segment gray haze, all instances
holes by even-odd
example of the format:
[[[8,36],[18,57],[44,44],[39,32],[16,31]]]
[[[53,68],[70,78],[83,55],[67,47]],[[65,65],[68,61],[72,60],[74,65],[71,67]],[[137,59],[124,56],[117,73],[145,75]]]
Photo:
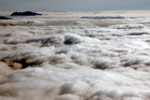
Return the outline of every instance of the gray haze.
[[[16,11],[22,10],[20,11],[25,10],[42,11],[92,11],[109,10],[139,10],[150,9],[150,0],[0,0],[0,11],[13,11],[18,10]]]

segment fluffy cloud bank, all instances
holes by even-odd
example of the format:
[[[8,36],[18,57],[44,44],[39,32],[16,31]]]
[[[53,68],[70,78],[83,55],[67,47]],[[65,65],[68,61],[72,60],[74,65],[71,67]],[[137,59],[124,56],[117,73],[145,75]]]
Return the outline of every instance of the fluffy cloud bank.
[[[149,53],[150,47],[149,38],[150,34],[149,30],[148,15],[142,12],[138,12],[133,16],[131,12],[124,12],[124,19],[81,19],[82,16],[93,16],[93,13],[47,13],[47,15],[39,16],[34,18],[32,17],[16,17],[12,20],[2,21],[0,23],[0,69],[0,99],[5,100],[55,100],[150,100],[150,80],[149,76],[150,68],[149,69],[150,62]],[[98,13],[94,16],[118,16],[121,12],[104,12],[102,13]],[[144,17],[140,17],[142,13]],[[32,21],[32,24],[27,22]]]

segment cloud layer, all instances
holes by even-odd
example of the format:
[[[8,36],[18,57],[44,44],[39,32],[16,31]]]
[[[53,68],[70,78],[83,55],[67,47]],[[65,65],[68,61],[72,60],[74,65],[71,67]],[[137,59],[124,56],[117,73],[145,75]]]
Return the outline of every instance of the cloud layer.
[[[150,46],[150,29],[149,18],[150,16],[149,11],[136,11],[132,12],[117,12],[83,13],[71,12],[65,13],[61,12],[53,13],[45,13],[41,16],[29,17],[12,17],[13,19],[0,21],[0,92],[0,99],[3,100],[77,100],[150,100],[150,60],[149,56]],[[94,19],[96,15],[103,19]],[[117,19],[119,15],[122,19]]]

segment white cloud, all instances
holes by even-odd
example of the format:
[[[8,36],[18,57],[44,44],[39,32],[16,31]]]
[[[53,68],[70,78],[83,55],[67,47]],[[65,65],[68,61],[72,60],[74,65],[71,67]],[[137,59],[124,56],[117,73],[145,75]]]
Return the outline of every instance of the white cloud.
[[[149,16],[150,16],[149,11],[131,11],[125,12],[121,11],[111,12],[107,12],[97,13],[73,12],[63,13],[65,12],[50,13],[45,13],[41,16],[23,17],[13,17],[13,20],[4,20],[0,21],[0,67],[0,99],[5,100],[55,100],[130,100],[149,100],[150,90],[150,82],[149,78],[150,74],[150,69],[149,67],[150,63],[149,52],[150,48],[149,39],[149,32],[150,28],[148,22],[150,21]],[[114,17],[122,15],[123,19],[104,19],[100,20],[88,19],[81,19],[80,16],[109,16]],[[139,33],[141,34],[134,34]]]

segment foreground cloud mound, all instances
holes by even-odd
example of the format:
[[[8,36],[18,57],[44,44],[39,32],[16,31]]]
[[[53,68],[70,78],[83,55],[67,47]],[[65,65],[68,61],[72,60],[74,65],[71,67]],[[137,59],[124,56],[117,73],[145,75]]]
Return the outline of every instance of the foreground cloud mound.
[[[83,13],[71,12],[65,13],[61,12],[45,13],[41,16],[31,17],[33,16],[25,17],[17,17],[12,20],[2,20],[0,23],[0,91],[0,100],[150,100],[150,60],[149,56],[150,48],[150,38],[149,14],[142,11],[123,12],[122,18],[117,18],[122,12]],[[107,17],[100,20],[92,20],[94,16],[105,16]],[[83,16],[91,16],[87,19],[81,18]]]

